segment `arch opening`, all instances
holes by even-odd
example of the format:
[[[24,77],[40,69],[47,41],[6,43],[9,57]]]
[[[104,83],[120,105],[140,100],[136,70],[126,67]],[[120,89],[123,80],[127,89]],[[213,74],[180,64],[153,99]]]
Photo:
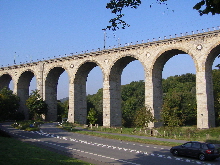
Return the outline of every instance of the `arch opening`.
[[[162,74],[163,79],[162,80],[163,99],[162,112],[163,124],[170,126],[186,126],[184,125],[191,126],[197,124],[197,112],[196,89],[196,70],[194,62],[189,54],[179,54],[170,58],[164,66]]]
[[[220,126],[220,85],[219,81],[220,77],[220,58],[218,54],[218,57],[216,57],[213,63],[212,68],[213,69],[212,72],[213,90],[214,104],[215,118],[215,122],[216,126]]]
[[[220,76],[220,45],[217,45],[212,49],[208,55],[207,59],[205,63],[205,73],[206,83],[207,101],[207,105],[208,115],[207,113],[208,119],[208,125],[205,127],[211,127],[220,126],[220,90],[219,86],[220,86],[219,80]],[[203,116],[201,116],[201,121],[199,122],[203,124],[204,119],[205,120]]]
[[[96,63],[92,62],[86,62],[80,66],[77,71],[75,75],[74,84],[74,98],[72,101],[74,102],[74,106],[73,108],[74,110],[75,111],[70,113],[68,119],[73,117],[74,115],[74,122],[82,124],[86,124],[87,122],[87,111],[88,111],[86,95],[86,86],[87,78],[91,70],[97,66],[98,66]]]
[[[13,90],[13,85],[14,87],[13,82],[12,80],[11,82],[12,78],[9,74],[2,74],[4,75],[0,76],[0,90],[4,88],[5,87],[9,88],[9,89]]]
[[[96,114],[95,115],[96,119],[97,119],[94,124],[103,125],[103,79],[102,72],[100,68],[101,67],[95,66],[89,73],[87,79],[86,85],[86,89],[87,97],[86,96],[87,102],[87,122],[88,124],[91,122],[89,118],[88,119],[89,111],[91,111],[91,115],[94,110]],[[92,118],[91,119],[92,121]]]
[[[139,60],[135,59],[135,60],[129,63],[123,70],[121,77],[121,98],[122,118],[122,126],[127,127],[139,127],[141,116],[140,116],[144,106],[145,106],[145,88],[144,71],[143,66]]]
[[[30,84],[29,91],[29,95],[32,93],[30,92],[37,90],[37,81],[35,76],[31,79]]]
[[[20,76],[18,80],[17,87],[17,95],[20,99],[20,104],[19,111],[23,113],[24,113],[25,117],[25,119],[29,119],[29,113],[28,109],[26,105],[26,101],[29,97],[29,95],[30,89],[29,91],[31,81],[34,76],[34,73],[31,71],[27,71],[23,72]]]
[[[60,67],[54,67],[54,68],[50,70],[46,77],[45,84],[45,94],[44,98],[48,106],[48,111],[46,115],[46,120],[49,121],[57,121],[57,91],[58,81],[60,77],[60,76],[65,70],[64,68]],[[63,86],[62,88],[64,88]]]
[[[109,83],[110,101],[109,120],[110,127],[111,126],[122,126],[122,122],[125,125],[129,126],[133,125],[131,123],[132,120],[129,112],[126,112],[125,108],[127,107],[123,106],[123,112],[122,109],[122,102],[123,104],[127,101],[130,102],[124,97],[122,97],[122,92],[121,94],[122,89],[121,87],[122,77],[122,73],[126,67],[126,66],[130,65],[130,63],[137,60],[135,57],[131,56],[125,56],[127,57],[123,57],[116,61],[114,65],[111,69],[109,79]],[[125,120],[122,120],[122,117],[127,120],[125,123]],[[109,116],[107,115],[103,114],[105,115],[103,116]],[[134,68],[129,68],[132,69]]]
[[[58,81],[57,90],[57,121],[61,122],[62,121],[66,119],[67,117],[68,119],[69,103],[69,79],[68,74],[65,70],[60,76]]]
[[[153,101],[154,117],[159,121],[163,120],[163,122],[157,122],[151,125],[150,127],[157,127],[161,126],[165,123],[167,125],[184,125],[186,120],[189,122],[193,120],[188,116],[188,111],[183,110],[184,107],[191,110],[189,112],[195,112],[191,114],[195,119],[196,105],[196,97],[195,76],[193,73],[195,73],[195,65],[190,55],[183,51],[178,49],[173,49],[164,52],[157,58],[154,64],[152,72],[153,92]],[[169,61],[171,61],[173,65],[179,67],[183,64],[179,64],[183,61],[178,60],[178,57],[187,58],[187,62],[185,67],[188,67],[189,63],[192,68],[191,73],[183,74],[191,71],[184,71],[176,72],[183,75],[176,75],[168,77],[170,73],[163,76],[167,79],[162,79],[163,75],[163,70],[167,73],[166,68],[170,65]],[[192,102],[187,105],[187,99]],[[171,70],[171,75],[175,71]],[[172,62],[175,58],[175,63]],[[180,70],[180,67],[175,69]]]

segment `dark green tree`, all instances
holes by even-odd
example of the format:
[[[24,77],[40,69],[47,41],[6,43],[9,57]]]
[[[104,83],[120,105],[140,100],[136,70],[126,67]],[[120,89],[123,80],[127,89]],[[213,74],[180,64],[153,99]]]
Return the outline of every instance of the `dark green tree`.
[[[200,2],[199,2],[192,8],[198,10],[198,11],[202,17],[203,14],[207,14],[211,13],[212,15],[219,14],[220,14],[220,1],[218,0],[200,0]]]
[[[215,69],[212,71],[213,77],[213,87],[214,103],[215,114],[216,122],[216,126],[220,126],[220,80],[219,82],[220,78],[220,69]]]
[[[163,87],[163,94],[164,92],[163,101],[164,99],[163,104],[162,114],[164,122],[165,125],[172,126],[193,125],[197,124],[196,123],[196,94],[195,85],[196,87],[195,80],[196,79],[195,74],[193,74],[188,73],[180,76],[173,76],[169,77],[165,80],[162,81]]]
[[[30,119],[36,119],[34,120],[42,119],[42,115],[44,115],[45,116],[47,112],[47,105],[40,95],[38,90],[33,90],[29,97],[26,101],[26,104],[29,110],[29,115]]]
[[[87,113],[88,111],[87,115],[92,107],[96,112],[97,118],[97,119],[96,123],[100,125],[104,124],[103,123],[103,89],[99,89],[97,93],[93,95],[88,95],[87,98]]]
[[[110,25],[105,28],[106,29],[112,30],[114,31],[120,28],[125,29],[125,28],[131,26],[125,22],[122,18],[124,16],[123,11],[124,8],[130,8],[137,9],[141,4],[142,0],[111,0],[109,1],[111,2],[107,3],[106,8],[111,10],[111,14],[112,13],[116,15],[116,17],[109,20]],[[194,9],[198,11],[201,16],[204,14],[208,14],[210,13],[213,14],[211,15],[220,14],[220,1],[218,0],[197,0],[196,4],[191,8]],[[155,0],[155,3],[167,5],[166,1],[169,1],[167,0]],[[151,8],[151,4],[149,4],[149,8]]]
[[[135,111],[142,109],[140,108],[144,108],[144,92],[145,94],[144,87],[145,85],[143,80],[141,80],[136,82],[134,81],[129,84],[123,85],[122,88],[121,92],[122,104],[122,121],[123,126],[128,127],[129,127],[136,125],[132,122],[134,122],[135,115],[137,112]]]
[[[58,118],[57,119],[58,121],[62,121],[62,118],[68,118],[69,103],[69,100],[67,100],[63,102],[62,102],[58,100],[57,103],[57,112]]]
[[[97,116],[97,114],[94,108],[91,108],[88,113],[87,119],[88,119],[90,124],[92,125],[95,124],[98,119]]]
[[[139,127],[144,128],[149,126],[147,125],[151,122],[155,122],[156,121],[152,113],[151,112],[152,109],[148,106],[145,107],[144,105],[143,107],[136,111],[135,115],[134,120],[135,127]]]
[[[6,87],[4,87],[0,92],[0,120],[6,120],[13,119],[13,120],[17,119],[17,117],[21,115],[21,112],[18,112],[19,106],[19,99],[20,101],[19,97],[12,93],[14,92],[10,90]]]
[[[196,111],[195,96],[193,96],[189,93],[188,92],[184,93],[178,92],[171,92],[173,93],[168,93],[164,99],[163,109],[162,110],[162,114],[164,122],[165,125],[172,126],[176,126],[191,125],[195,125],[196,123]]]

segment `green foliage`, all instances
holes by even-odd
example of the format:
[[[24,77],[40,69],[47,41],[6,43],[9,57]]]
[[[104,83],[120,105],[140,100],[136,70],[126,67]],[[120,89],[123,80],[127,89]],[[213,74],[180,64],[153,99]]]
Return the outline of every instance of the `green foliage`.
[[[147,106],[145,107],[144,107],[136,111],[134,121],[135,126],[138,127],[145,128],[143,127],[148,127],[148,125],[150,122],[154,122],[156,121],[154,117],[151,112],[152,109],[148,106]]]
[[[135,126],[134,122],[135,120],[135,115],[137,112],[139,110],[143,108],[144,108],[144,96],[145,98],[144,92],[145,94],[144,87],[145,85],[143,80],[142,80],[135,82],[131,82],[130,84],[124,85],[123,84],[121,92],[122,104],[122,110],[123,126],[128,127]]]
[[[99,89],[97,93],[93,95],[88,95],[87,98],[87,110],[89,113],[89,111],[92,107],[96,112],[97,119],[96,123],[100,125],[102,125],[103,121],[103,89]]]
[[[201,0],[200,2],[196,4],[193,8],[194,9],[199,10],[197,11],[201,14],[199,15],[207,14],[211,13],[212,15],[219,14],[220,14],[220,1],[218,0]]]
[[[219,82],[220,76],[220,69],[216,69],[212,71],[213,75],[213,87],[214,103],[215,113],[216,121],[216,125],[219,126],[220,126],[220,80]]]
[[[111,30],[116,31],[116,29],[119,29],[120,24],[124,30],[127,25],[128,27],[131,26],[121,19],[121,18],[125,15],[121,13],[123,9],[123,8],[128,7],[135,8],[135,9],[141,4],[141,0],[111,0],[109,1],[111,2],[107,3],[106,8],[112,10],[110,11],[118,16],[114,17],[116,18],[110,19],[109,23],[112,25],[106,27],[105,29],[110,29],[108,30],[113,29]]]
[[[195,92],[195,87],[196,83],[194,82],[196,82],[196,78],[195,74],[187,73],[185,74],[184,74],[180,76],[176,75],[177,76],[171,76],[166,79],[163,79],[162,83],[163,87],[163,93],[167,93],[175,91],[190,91]]]
[[[125,22],[122,18],[125,14],[122,13],[123,9],[126,8],[131,8],[136,9],[140,6],[142,1],[140,0],[111,0],[109,1],[111,2],[107,3],[106,8],[111,10],[111,13],[115,14],[117,16],[114,18],[109,20],[110,25],[108,26],[104,29],[102,30],[106,30],[107,29],[115,31],[121,27],[123,29],[130,26],[130,25]],[[220,1],[218,0],[201,0],[195,4],[193,8],[194,9],[198,11],[201,16],[204,14],[208,14],[211,13],[212,15],[219,14],[220,14]],[[167,7],[167,3],[164,3],[169,0],[155,0],[155,3],[160,4],[166,5]],[[151,8],[151,4],[150,3],[149,8]]]
[[[87,119],[88,119],[90,124],[95,124],[98,119],[97,116],[97,114],[94,108],[91,108],[88,113]]]
[[[175,97],[177,98],[175,98],[172,100],[170,99],[163,104],[163,108],[162,113],[164,124],[168,126],[173,127],[183,125],[184,119],[182,117],[183,117],[181,111],[178,110],[178,105],[179,103],[177,99],[178,99],[178,96]],[[175,103],[173,105],[173,100],[174,100]],[[172,106],[174,107],[169,107]],[[179,115],[180,117],[178,117]]]
[[[20,112],[18,112],[19,106],[19,97],[14,94],[13,93],[13,92],[6,87],[4,88],[0,91],[0,120],[5,120],[14,119],[12,120],[18,119],[15,117],[19,116]]]
[[[191,125],[195,125],[196,123],[196,100],[195,85],[196,87],[195,80],[196,79],[195,74],[193,74],[188,73],[180,76],[173,76],[169,77],[165,80],[162,81],[163,85],[164,101],[163,105],[162,114],[164,122],[164,124],[172,127],[176,126]]]
[[[63,102],[59,101],[57,103],[57,109],[58,121],[62,121],[62,118],[68,118],[69,103],[69,100],[67,100]]]
[[[47,111],[47,105],[40,95],[38,90],[33,90],[29,97],[26,101],[26,104],[29,110],[29,116],[32,120],[33,117],[36,121],[36,119],[40,119],[42,115],[46,115]]]

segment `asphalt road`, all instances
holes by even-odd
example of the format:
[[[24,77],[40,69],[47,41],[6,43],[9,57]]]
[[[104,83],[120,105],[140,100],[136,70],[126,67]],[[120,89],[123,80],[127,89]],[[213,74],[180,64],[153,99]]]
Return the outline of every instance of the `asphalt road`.
[[[220,165],[220,159],[213,161],[205,161],[203,162],[196,159],[189,158],[183,157],[176,157],[172,156],[169,151],[170,147],[155,145],[145,144],[115,140],[102,138],[91,136],[74,133],[67,132],[63,130],[56,127],[56,123],[43,124],[41,127],[41,131],[37,132],[29,132],[15,129],[11,127],[9,123],[0,123],[0,129],[4,130],[24,141],[33,143],[42,147],[65,154],[69,156],[75,157],[94,164],[101,165],[107,164],[124,165],[177,165],[175,164],[182,165],[198,164],[203,165]]]

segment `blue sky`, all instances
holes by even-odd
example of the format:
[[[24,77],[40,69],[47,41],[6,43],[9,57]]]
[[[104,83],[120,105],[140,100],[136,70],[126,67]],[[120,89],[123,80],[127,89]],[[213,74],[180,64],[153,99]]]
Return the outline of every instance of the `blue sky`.
[[[0,66],[13,65],[14,58],[17,64],[32,60],[54,58],[54,56],[63,56],[78,52],[96,50],[104,47],[104,32],[101,30],[108,25],[109,19],[115,16],[108,10],[105,7],[108,0],[29,0],[0,0]],[[106,32],[106,47],[132,42],[141,41],[161,37],[183,33],[204,29],[215,27],[216,29],[219,25],[220,15],[209,15],[199,16],[198,12],[192,9],[198,0],[168,0],[168,5],[158,5],[155,0],[143,0],[142,5],[137,9],[125,9],[124,13],[125,15],[124,20],[132,26],[124,30],[110,31]],[[195,68],[191,58],[187,55],[178,55],[168,61],[164,68],[163,75],[164,78],[174,75],[180,75],[186,73],[195,73]],[[122,74],[122,84],[126,84],[132,81],[136,81],[144,79],[144,75],[142,66],[138,61],[134,61],[126,67]],[[100,69],[96,67],[89,74],[87,82],[87,93],[91,94],[96,93],[99,88],[102,88],[102,77]],[[64,92],[59,86],[64,85],[68,87],[68,78],[65,72],[60,78],[58,86],[58,98],[62,98],[68,95],[67,88]],[[220,63],[220,59],[215,59],[215,64]],[[35,88],[34,79],[30,88]]]

